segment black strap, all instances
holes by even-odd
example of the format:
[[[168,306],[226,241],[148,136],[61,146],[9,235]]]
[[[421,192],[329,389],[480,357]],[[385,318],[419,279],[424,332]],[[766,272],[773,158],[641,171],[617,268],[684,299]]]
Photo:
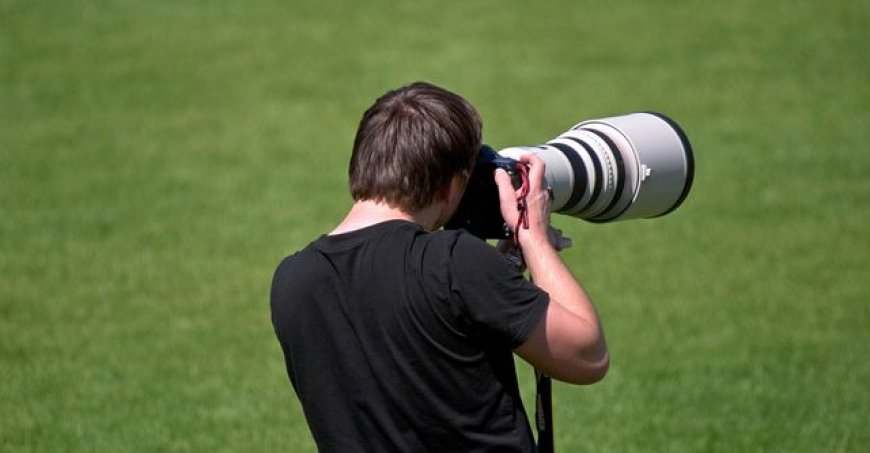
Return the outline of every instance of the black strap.
[[[535,414],[536,427],[538,432],[537,441],[538,453],[554,453],[554,435],[553,424],[552,401],[552,382],[551,378],[535,368],[536,395]]]
[[[554,453],[553,413],[552,412],[552,383],[551,378],[535,369],[536,385],[536,406],[535,415],[538,434],[538,453]]]

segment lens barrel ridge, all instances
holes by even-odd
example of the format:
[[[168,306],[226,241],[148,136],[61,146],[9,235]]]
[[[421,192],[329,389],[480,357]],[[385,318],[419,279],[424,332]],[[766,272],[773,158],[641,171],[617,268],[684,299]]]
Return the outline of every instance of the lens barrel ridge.
[[[581,155],[580,160],[590,163],[594,174],[587,187],[588,192],[581,199],[581,203],[565,207],[557,212],[585,219],[591,219],[608,212],[619,199],[622,189],[624,174],[622,159],[611,140],[605,135],[593,131],[576,129],[570,130],[548,143],[566,145],[574,152]]]

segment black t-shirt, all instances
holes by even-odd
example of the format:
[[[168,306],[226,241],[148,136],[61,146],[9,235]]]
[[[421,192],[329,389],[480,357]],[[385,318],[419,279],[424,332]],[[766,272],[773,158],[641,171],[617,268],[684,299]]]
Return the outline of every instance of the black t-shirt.
[[[275,273],[271,294],[272,322],[285,356],[287,370],[317,444],[322,451],[468,451],[473,450],[534,451],[533,439],[519,393],[512,352],[526,340],[543,315],[550,298],[515,270],[489,245],[463,231],[439,231],[428,233],[412,222],[390,221],[345,234],[324,236],[282,261]]]

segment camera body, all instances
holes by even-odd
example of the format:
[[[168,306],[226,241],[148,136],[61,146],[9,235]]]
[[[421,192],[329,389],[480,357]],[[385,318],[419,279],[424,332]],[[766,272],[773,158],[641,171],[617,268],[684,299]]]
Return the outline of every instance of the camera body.
[[[557,137],[542,145],[504,148],[498,152],[487,146],[482,147],[464,194],[455,214],[444,226],[448,229],[463,228],[483,239],[509,238],[511,234],[500,213],[498,190],[492,173],[500,167],[513,177],[515,187],[519,187],[517,168],[518,159],[525,154],[535,154],[544,161],[546,182],[553,192],[551,211],[597,223],[636,218],[648,218],[666,215],[679,207],[688,195],[694,178],[694,159],[691,144],[678,124],[662,113],[642,112],[581,122]]]
[[[455,229],[464,228],[474,235],[484,239],[508,238],[512,235],[501,214],[500,209],[498,188],[494,180],[494,172],[498,169],[503,169],[511,178],[514,188],[518,189],[522,183],[517,168],[518,160],[500,155],[487,145],[483,145],[469,179],[462,199],[455,213],[445,225],[445,229]]]

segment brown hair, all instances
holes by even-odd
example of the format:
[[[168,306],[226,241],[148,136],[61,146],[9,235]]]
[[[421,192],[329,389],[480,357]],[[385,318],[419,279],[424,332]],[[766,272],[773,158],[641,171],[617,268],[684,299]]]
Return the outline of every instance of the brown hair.
[[[439,190],[447,186],[455,176],[468,177],[481,144],[482,123],[478,113],[470,103],[459,95],[425,82],[418,82],[389,92],[382,96],[364,113],[358,128],[349,167],[350,192],[355,201],[368,200],[380,201],[408,212],[414,212],[434,202]]]

